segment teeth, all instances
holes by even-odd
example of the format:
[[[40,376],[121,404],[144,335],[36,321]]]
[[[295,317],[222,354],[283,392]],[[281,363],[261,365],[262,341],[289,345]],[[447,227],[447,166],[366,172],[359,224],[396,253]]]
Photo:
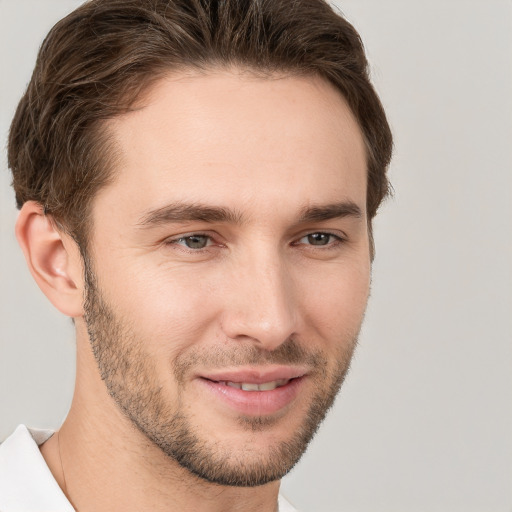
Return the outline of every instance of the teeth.
[[[274,382],[270,382],[261,384],[258,386],[260,391],[269,391],[277,388],[278,386],[279,388],[279,381],[272,381]],[[283,385],[282,383],[281,386]]]
[[[282,386],[283,386],[290,381],[287,379],[282,379],[260,384],[250,383],[243,383],[226,381],[221,383],[231,387],[247,391],[270,391]]]
[[[248,383],[242,383],[241,385],[241,389],[245,391],[260,391],[259,386],[258,384]]]

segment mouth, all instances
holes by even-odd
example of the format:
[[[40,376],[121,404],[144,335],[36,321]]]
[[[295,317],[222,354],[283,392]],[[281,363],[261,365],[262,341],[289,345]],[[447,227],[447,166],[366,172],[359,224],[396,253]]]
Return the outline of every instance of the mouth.
[[[307,379],[306,370],[297,368],[282,367],[271,370],[260,371],[253,369],[240,371],[226,372],[216,375],[201,375],[197,380],[208,393],[215,403],[222,408],[227,408],[237,413],[252,417],[273,415],[285,411],[291,407],[303,388]]]

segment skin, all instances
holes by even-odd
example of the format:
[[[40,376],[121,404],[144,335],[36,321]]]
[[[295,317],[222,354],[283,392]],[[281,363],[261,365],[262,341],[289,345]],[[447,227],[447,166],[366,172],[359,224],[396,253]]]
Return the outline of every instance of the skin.
[[[75,319],[77,338],[77,370],[75,394],[70,412],[60,430],[40,448],[53,474],[77,511],[121,510],[276,511],[279,478],[255,487],[235,487],[208,482],[182,467],[136,425],[133,417],[147,420],[155,404],[147,402],[144,412],[129,410],[137,392],[160,390],[158,420],[181,414],[210,454],[226,468],[266,467],[273,449],[294,440],[318,398],[334,394],[347,368],[362,321],[369,291],[370,263],[366,208],[366,154],[359,127],[341,94],[319,77],[259,77],[234,70],[213,70],[205,74],[174,74],[160,81],[143,97],[138,109],[108,123],[120,153],[115,179],[93,199],[93,227],[88,249],[96,296],[115,318],[117,331],[94,319],[97,310],[83,308],[87,285],[79,250],[71,238],[59,231],[34,202],[24,204],[17,225],[17,235],[36,281],[58,310]],[[241,412],[205,389],[203,375],[228,369],[258,372],[293,364],[305,369],[294,398],[274,412]],[[229,210],[231,218],[212,220],[163,219],[154,213],[173,204],[202,205]],[[112,370],[112,357],[91,350],[91,333],[100,347],[117,338],[114,348],[130,355],[137,348],[138,375],[132,357],[127,354],[124,374]],[[359,211],[329,218],[303,218],[304,210],[342,204]],[[288,361],[286,349],[292,343],[301,354],[295,362]],[[191,241],[206,243],[202,248],[189,248]]]

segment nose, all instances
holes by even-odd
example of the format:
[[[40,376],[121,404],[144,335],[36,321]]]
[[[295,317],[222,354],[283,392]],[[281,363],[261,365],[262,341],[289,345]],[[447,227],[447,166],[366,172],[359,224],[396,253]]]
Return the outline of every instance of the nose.
[[[298,326],[299,311],[295,298],[294,282],[287,269],[285,263],[276,255],[264,257],[253,257],[245,260],[240,269],[231,276],[229,299],[224,309],[221,322],[224,334],[230,339],[239,340],[249,339],[261,348],[270,351],[274,350],[296,333]]]

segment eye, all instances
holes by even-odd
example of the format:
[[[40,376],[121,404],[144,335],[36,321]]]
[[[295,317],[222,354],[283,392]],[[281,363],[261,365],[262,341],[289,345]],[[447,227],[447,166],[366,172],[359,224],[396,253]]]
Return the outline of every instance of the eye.
[[[315,246],[324,246],[331,245],[342,240],[340,237],[331,233],[317,232],[315,233],[311,233],[301,238],[298,243],[310,245]]]
[[[202,249],[212,244],[210,236],[199,234],[194,234],[188,236],[182,237],[178,239],[171,241],[171,243],[184,246],[190,249]]]

